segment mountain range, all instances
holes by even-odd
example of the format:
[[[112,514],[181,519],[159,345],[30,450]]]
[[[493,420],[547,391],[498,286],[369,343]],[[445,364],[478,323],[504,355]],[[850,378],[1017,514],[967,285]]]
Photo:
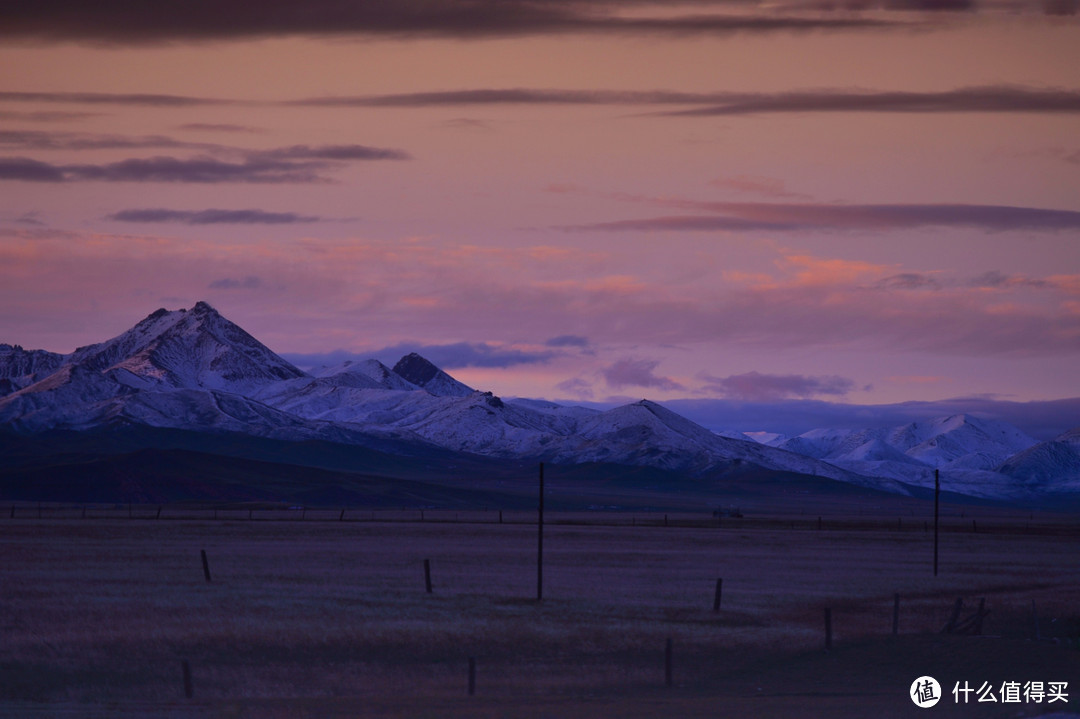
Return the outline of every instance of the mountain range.
[[[65,355],[0,344],[0,441],[6,449],[0,462],[0,498],[57,498],[65,492],[93,496],[90,476],[127,476],[145,497],[164,491],[161,452],[169,451],[173,467],[199,456],[203,463],[249,462],[233,474],[253,477],[237,497],[272,498],[274,493],[258,482],[274,466],[304,467],[298,475],[326,472],[437,483],[459,475],[506,479],[521,467],[542,460],[562,467],[595,468],[594,474],[648,477],[651,482],[699,481],[702,486],[738,476],[807,477],[860,489],[923,497],[938,469],[944,486],[957,494],[999,500],[1044,500],[1080,494],[1080,428],[1041,444],[1007,423],[969,415],[935,418],[890,429],[820,430],[761,443],[737,432],[715,433],[648,399],[605,411],[535,400],[502,398],[466,386],[418,354],[404,356],[391,368],[374,359],[305,371],[289,363],[202,301],[190,309],[154,312],[123,334]],[[345,493],[332,499],[374,502],[373,493],[401,494],[403,486],[341,490],[341,477],[317,479]],[[198,492],[214,495],[215,490],[205,485]],[[41,497],[47,485],[53,496]]]

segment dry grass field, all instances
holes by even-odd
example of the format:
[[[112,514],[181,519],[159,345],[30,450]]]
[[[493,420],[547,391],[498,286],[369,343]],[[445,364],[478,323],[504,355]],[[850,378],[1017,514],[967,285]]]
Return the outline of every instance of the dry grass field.
[[[816,522],[727,520],[718,528],[702,515],[673,515],[667,528],[658,516],[591,525],[601,514],[553,516],[545,531],[544,600],[536,602],[536,524],[451,521],[245,521],[243,516],[213,519],[7,518],[0,519],[4,568],[0,597],[0,716],[441,717],[865,717],[918,716],[1013,717],[1077,711],[1080,703],[1080,522],[1067,516],[981,519],[978,532],[963,531],[967,517],[941,536],[940,576],[932,577],[932,536],[913,520],[898,530],[895,519]],[[950,690],[963,681],[1000,687],[1004,681],[1069,682],[1069,703],[956,703]],[[957,596],[972,610],[983,597],[988,611],[981,636],[942,635]],[[911,682],[922,674],[937,677],[946,696],[933,710],[918,709],[907,696]],[[832,609],[833,647],[825,651],[824,608]],[[665,685],[665,645],[671,638],[673,686]],[[476,693],[467,695],[468,658],[476,661]],[[892,636],[894,593],[900,593],[899,636]],[[192,697],[185,697],[182,664],[191,667]],[[723,579],[722,607],[712,611],[717,577]],[[424,559],[431,562],[433,593],[425,592]],[[206,550],[213,581],[204,581],[200,551]],[[1037,612],[1041,640],[1033,639],[1032,606]]]

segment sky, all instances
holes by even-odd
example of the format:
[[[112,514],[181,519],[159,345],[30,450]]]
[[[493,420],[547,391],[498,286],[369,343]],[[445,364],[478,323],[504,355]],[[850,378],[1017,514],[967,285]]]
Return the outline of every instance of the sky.
[[[0,342],[63,352],[119,334],[161,306],[172,310],[205,301],[300,367],[419,351],[469,385],[498,394],[600,404],[647,398],[673,403],[707,425],[759,430],[862,420],[887,408],[936,412],[960,407],[1027,417],[1030,430],[1049,435],[1080,424],[1080,20],[1077,0],[776,0],[696,0],[676,4],[633,0],[408,0],[369,2],[215,0],[165,4],[39,0],[0,8]]]

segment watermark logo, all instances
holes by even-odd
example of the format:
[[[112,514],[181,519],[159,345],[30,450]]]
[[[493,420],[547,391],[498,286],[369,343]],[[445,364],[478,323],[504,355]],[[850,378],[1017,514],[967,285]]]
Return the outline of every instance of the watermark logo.
[[[912,683],[910,691],[910,695],[915,705],[921,708],[927,708],[935,706],[941,700],[941,687],[937,680],[929,676],[921,676]]]

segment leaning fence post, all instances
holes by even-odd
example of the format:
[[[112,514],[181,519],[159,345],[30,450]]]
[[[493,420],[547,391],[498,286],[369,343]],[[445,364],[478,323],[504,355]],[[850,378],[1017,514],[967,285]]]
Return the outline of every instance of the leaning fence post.
[[[206,582],[211,582],[211,575],[208,563],[207,553],[204,548],[201,552],[201,557],[204,574]]]
[[[722,578],[718,578],[716,584],[714,597],[713,612],[720,612],[722,593]]]

